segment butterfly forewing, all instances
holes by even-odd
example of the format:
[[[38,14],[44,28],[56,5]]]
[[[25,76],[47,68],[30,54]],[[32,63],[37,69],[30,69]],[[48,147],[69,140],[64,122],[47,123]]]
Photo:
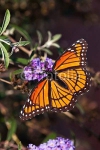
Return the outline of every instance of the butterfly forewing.
[[[75,67],[84,66],[86,66],[86,61],[87,57],[86,59],[86,54],[88,46],[87,42],[83,39],[81,39],[79,40],[73,44],[70,48],[66,49],[68,50],[66,51],[59,57],[55,63],[53,68],[55,69],[53,70],[60,71],[61,71],[65,69],[65,70],[68,69]]]

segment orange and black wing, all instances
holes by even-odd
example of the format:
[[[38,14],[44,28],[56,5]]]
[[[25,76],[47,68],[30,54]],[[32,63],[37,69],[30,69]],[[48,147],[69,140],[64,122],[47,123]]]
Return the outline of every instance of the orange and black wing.
[[[38,83],[37,87],[36,87],[32,90],[30,95],[25,104],[23,107],[22,111],[20,113],[20,117],[22,120],[26,120],[30,119],[35,116],[41,114],[45,112],[43,111],[47,111],[50,110],[50,105],[48,93],[49,89],[47,88],[49,88],[48,83],[49,85],[49,81],[47,79],[43,79],[40,83]]]
[[[51,82],[51,95],[52,107],[52,111],[56,111],[55,112],[68,110],[72,108],[77,100],[78,95],[88,92],[91,85],[91,81],[89,72],[86,69],[86,60],[87,44],[85,40],[83,39],[81,39],[74,43],[68,50],[63,53],[55,63],[53,68],[56,73],[57,71],[57,75],[61,81],[63,81],[66,86],[60,84],[59,81],[56,80]]]
[[[51,83],[51,94],[52,108],[51,110],[56,112],[67,111],[68,111],[74,107],[76,100],[77,102],[77,97],[82,94],[89,91],[90,85],[91,85],[90,82],[90,76],[88,72],[87,73],[86,69],[82,68],[77,68],[75,69],[74,69],[62,72],[58,74],[59,79],[63,81],[66,86],[61,85],[61,83],[59,83],[59,81],[52,80]]]
[[[86,54],[88,46],[87,42],[83,39],[79,39],[81,40],[76,41],[71,47],[67,49],[68,50],[64,52],[56,61],[53,67],[54,70],[58,72],[62,72],[60,71],[68,69],[72,68],[72,69],[80,66],[83,67],[87,66],[86,65],[86,59],[87,61]]]

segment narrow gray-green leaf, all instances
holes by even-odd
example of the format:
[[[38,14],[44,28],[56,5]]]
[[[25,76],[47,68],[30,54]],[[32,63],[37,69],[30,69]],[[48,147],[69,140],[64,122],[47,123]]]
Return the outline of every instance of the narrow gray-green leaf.
[[[22,150],[22,145],[20,141],[18,145],[18,150]]]
[[[42,143],[46,142],[50,139],[55,139],[57,136],[58,135],[54,132],[51,133],[44,139]]]
[[[13,75],[15,75],[19,74],[23,72],[23,69],[19,69],[17,70],[16,70],[10,73],[10,74],[9,78],[12,79]]]
[[[6,49],[0,41],[0,49],[1,47],[2,54],[4,58],[4,62],[6,69],[9,65],[9,55]]]
[[[53,42],[58,41],[61,37],[63,35],[59,34],[57,34],[53,36],[52,39]]]
[[[61,47],[57,49],[57,50],[60,56],[64,51]]]
[[[52,34],[49,30],[48,32],[48,41],[50,41],[52,36]]]
[[[28,59],[22,58],[17,58],[16,61],[16,63],[20,63],[24,65],[27,65],[28,63]]]
[[[20,42],[12,43],[13,46],[24,46],[30,44],[30,42],[28,41],[18,41]]]
[[[79,110],[81,114],[84,114],[85,112],[81,105],[78,103],[77,102],[76,106]]]
[[[16,131],[17,127],[17,123],[15,119],[11,119],[9,122],[10,126],[10,130],[9,128],[7,135],[7,140],[10,141],[12,137],[12,136]]]
[[[1,29],[0,30],[0,34],[1,36],[6,29],[10,21],[10,14],[9,10],[6,10],[4,18]]]
[[[47,53],[47,54],[52,55],[52,53],[49,49],[45,48],[41,50]]]
[[[52,43],[52,46],[59,48],[61,47],[56,43]]]
[[[10,25],[15,28],[15,30],[19,32],[27,41],[30,41],[30,45],[32,49],[32,43],[31,38],[28,33],[29,32],[27,32],[23,29],[22,28],[15,25]]]
[[[13,71],[13,74],[16,75],[22,73],[23,69],[20,69]]]
[[[37,30],[38,39],[39,41],[39,45],[41,45],[43,38],[41,33],[39,33],[41,32]]]

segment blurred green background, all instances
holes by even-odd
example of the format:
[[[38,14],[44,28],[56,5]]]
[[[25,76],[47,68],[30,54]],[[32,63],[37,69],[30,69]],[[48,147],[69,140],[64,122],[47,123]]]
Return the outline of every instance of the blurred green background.
[[[19,90],[14,90],[12,86],[2,82],[0,82],[0,137],[1,137],[0,148],[5,149],[4,145],[8,144],[12,150],[17,149],[17,144],[21,141],[23,146],[23,150],[30,143],[37,145],[45,141],[45,138],[53,138],[57,136],[61,136],[67,138],[75,140],[76,150],[100,150],[100,87],[100,62],[99,64],[100,56],[100,0],[0,0],[0,26],[2,23],[3,19],[6,9],[10,9],[9,10],[11,14],[11,19],[10,24],[14,24],[20,27],[28,32],[31,38],[33,47],[37,41],[37,37],[36,30],[39,30],[43,36],[44,43],[47,39],[47,32],[49,31],[53,34],[62,34],[62,38],[58,42],[59,44],[64,50],[77,40],[81,38],[85,39],[89,45],[87,55],[88,69],[91,73],[92,79],[92,87],[89,93],[85,94],[79,98],[77,106],[68,114],[51,113],[51,112],[41,115],[37,116],[31,120],[23,122],[20,121],[19,117],[19,113],[24,103],[27,98],[27,94],[22,94]],[[7,71],[0,74],[0,78],[8,79],[10,72],[18,68],[12,65],[11,65]],[[51,51],[53,52],[53,56],[48,56],[56,60],[59,55],[58,50],[52,46]],[[14,40],[19,41],[21,36],[16,30],[13,35],[11,35]],[[17,54],[13,57],[19,57],[28,58],[28,56],[22,51]]]

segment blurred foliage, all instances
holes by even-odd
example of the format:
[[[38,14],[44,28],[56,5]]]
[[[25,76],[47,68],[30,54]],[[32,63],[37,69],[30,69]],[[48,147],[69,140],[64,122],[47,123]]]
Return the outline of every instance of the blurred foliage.
[[[62,15],[66,17],[77,16],[86,21],[95,22],[93,23],[98,22],[98,17],[96,13],[94,12],[93,7],[93,1],[91,0],[52,0],[32,0],[34,1],[28,0],[6,0],[1,0],[1,10],[0,18],[2,19],[3,16],[2,16],[6,10],[7,9],[9,9],[12,15],[11,22],[27,30],[32,37],[34,35],[32,35],[37,29],[39,30],[46,34],[46,31],[44,30],[49,30],[48,29],[47,25],[46,25],[46,29],[44,25],[45,24],[48,24],[46,22],[51,19],[60,15]]]

